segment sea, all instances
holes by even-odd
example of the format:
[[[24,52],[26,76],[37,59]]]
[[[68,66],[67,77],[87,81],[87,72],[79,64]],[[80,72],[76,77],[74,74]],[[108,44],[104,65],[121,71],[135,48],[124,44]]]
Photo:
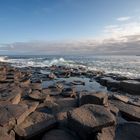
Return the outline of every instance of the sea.
[[[13,66],[18,67],[43,67],[55,65],[60,66],[65,66],[74,68],[77,67],[83,67],[90,70],[98,70],[103,71],[106,73],[111,73],[118,74],[132,78],[140,78],[140,56],[123,56],[113,55],[115,56],[109,55],[87,55],[83,56],[79,55],[38,55],[21,55],[23,56],[15,55],[9,56],[0,56],[0,62],[5,62],[9,63]]]

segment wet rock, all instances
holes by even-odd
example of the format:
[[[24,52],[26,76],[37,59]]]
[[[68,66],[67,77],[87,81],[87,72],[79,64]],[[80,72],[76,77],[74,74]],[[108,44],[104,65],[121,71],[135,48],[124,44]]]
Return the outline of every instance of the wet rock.
[[[126,123],[120,124],[117,126],[115,140],[140,140],[140,131],[139,133],[140,127],[140,123],[129,122],[131,123]]]
[[[91,134],[101,130],[103,128],[114,125],[115,123],[115,119],[113,115],[104,107],[99,105],[87,104],[68,112],[67,114],[68,116],[68,120],[69,126],[79,134],[79,136],[85,140],[87,139],[90,134],[91,136]]]
[[[127,92],[133,95],[140,95],[140,82],[133,80],[125,80],[121,82],[120,85],[123,91]]]
[[[118,108],[122,115],[126,120],[136,121],[140,121],[140,107],[128,104],[122,102],[118,100],[111,100],[110,103],[114,105]]]
[[[117,90],[121,89],[120,88],[120,82],[109,77],[102,77],[104,78],[100,78],[98,81],[101,85],[105,86],[109,89],[115,88]]]
[[[67,97],[76,97],[75,89],[70,87],[71,88],[64,88],[61,94],[62,96]]]
[[[92,92],[94,93],[81,93],[80,96],[79,103],[80,105],[87,104],[94,104],[108,106],[108,97],[107,93],[101,92],[95,93],[97,92]]]
[[[77,80],[70,82],[74,85],[85,85],[85,82],[81,81],[75,81]]]
[[[97,140],[114,140],[115,138],[115,126],[113,126],[111,127],[103,128],[100,133],[97,134],[96,139]]]
[[[54,129],[46,133],[42,140],[77,140],[77,138],[71,134],[71,133],[61,129]]]
[[[20,124],[15,127],[15,131],[19,138],[23,138],[28,139],[35,136],[40,134],[41,133],[46,131],[55,126],[56,122],[53,116],[46,113],[40,112],[35,111],[35,112],[28,116],[23,123]]]
[[[7,131],[4,127],[0,127],[0,140],[15,140],[15,135],[13,131],[12,131],[9,135]]]

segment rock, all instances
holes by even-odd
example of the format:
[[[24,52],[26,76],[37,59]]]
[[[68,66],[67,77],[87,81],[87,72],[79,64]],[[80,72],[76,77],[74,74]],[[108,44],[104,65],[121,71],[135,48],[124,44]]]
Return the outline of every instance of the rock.
[[[49,86],[50,94],[48,95],[53,96],[57,96],[61,94],[62,90],[62,89],[57,88],[54,86]]]
[[[127,92],[133,95],[140,95],[140,82],[133,80],[125,80],[121,82],[120,85],[123,91]]]
[[[1,105],[0,110],[0,126],[8,128],[8,129],[12,127],[16,124],[16,120],[17,122],[19,118],[20,120],[20,118],[28,108],[26,107],[28,106],[18,105],[14,105],[10,104],[12,105],[5,105],[3,108]]]
[[[0,126],[5,127],[9,129],[10,129],[16,124],[20,124],[30,113],[34,111],[37,106],[37,104],[36,103],[32,104],[30,102],[30,105],[22,104],[15,105],[11,104],[4,105],[2,106],[1,104],[0,109]]]
[[[140,107],[140,98],[136,98],[138,99],[131,99],[127,102],[130,104]]]
[[[112,97],[115,99],[119,100],[123,102],[128,103],[129,99],[127,96],[114,94],[113,95]]]
[[[97,140],[114,140],[115,138],[115,127],[113,126],[111,127],[107,127],[102,129],[100,133],[97,134],[96,139]]]
[[[70,82],[74,85],[85,85],[85,82],[81,81],[75,81],[77,80]]]
[[[61,95],[65,97],[76,97],[75,89],[73,88],[64,88],[62,91]]]
[[[129,122],[131,123],[126,123],[120,124],[117,126],[115,140],[140,140],[140,131],[139,133],[140,127],[140,123]]]
[[[77,140],[77,138],[70,133],[64,130],[60,129],[54,129],[50,131],[45,134],[42,140]]]
[[[38,135],[41,133],[46,131],[55,126],[56,122],[53,116],[46,113],[40,112],[35,111],[35,112],[30,115],[26,118],[24,122],[16,126],[15,129],[14,129],[19,138],[21,138],[28,139]]]
[[[109,77],[103,77],[99,79],[99,83],[104,86],[107,86],[109,88],[114,87],[115,88],[119,88],[120,86],[120,82],[113,79]]]
[[[119,110],[117,107],[112,104],[109,104],[108,108],[110,112],[116,116],[118,116]]]
[[[43,94],[50,95],[51,93],[50,89],[43,89],[42,92]]]
[[[110,103],[116,106],[119,110],[124,118],[128,120],[135,121],[140,121],[140,107],[128,104],[122,102],[118,100],[111,100]]]
[[[26,78],[23,78],[20,82],[20,86],[23,87],[29,87],[30,83],[30,79]]]
[[[17,124],[19,124],[23,122],[28,115],[35,111],[37,107],[39,104],[38,102],[33,102],[29,101],[31,102],[25,101],[21,102],[20,104],[28,107],[28,109],[24,112],[22,116],[19,116],[21,117],[17,120]]]
[[[15,135],[13,131],[9,134],[8,134],[6,129],[4,127],[0,127],[0,140],[15,140]]]
[[[32,90],[42,90],[42,87],[41,83],[31,83],[31,86]]]
[[[18,104],[20,100],[22,92],[21,88],[17,87],[12,87],[14,88],[8,88],[7,90],[3,90],[3,92],[1,92],[0,97],[0,101],[9,101],[14,104]]]
[[[101,92],[98,93],[94,92],[92,93],[87,93],[83,94],[85,93],[80,94],[79,104],[81,105],[88,104],[94,104],[108,106],[108,97],[107,93]]]
[[[73,108],[78,106],[78,100],[73,98],[56,98],[55,100],[51,100],[51,99],[44,102],[45,107],[47,107],[51,112],[56,114],[56,113],[68,110],[69,109]]]
[[[57,78],[55,77],[57,76],[53,73],[50,73],[48,76],[48,78],[53,79]]]
[[[33,91],[29,94],[29,97],[35,100],[42,101],[44,101],[46,98],[47,96],[48,95],[40,92],[41,91],[35,90]]]
[[[71,111],[68,111],[67,116],[68,114],[68,122],[71,129],[72,127],[72,130],[75,130],[83,140],[86,140],[91,134],[101,130],[103,128],[114,125],[115,123],[115,119],[113,115],[104,107],[99,105],[87,104],[88,105],[84,105]]]

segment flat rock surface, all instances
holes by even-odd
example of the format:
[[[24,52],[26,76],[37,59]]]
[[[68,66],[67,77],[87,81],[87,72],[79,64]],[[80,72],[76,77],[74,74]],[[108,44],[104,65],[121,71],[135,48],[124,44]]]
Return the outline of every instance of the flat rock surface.
[[[81,93],[80,96],[80,105],[87,104],[94,104],[107,106],[108,104],[108,97],[107,93],[103,92],[98,92],[100,93],[92,92],[94,93],[90,92],[92,93],[88,92],[90,93]]]
[[[99,105],[87,104],[68,112],[68,119],[70,127],[76,131],[78,131],[79,135],[85,139],[86,135],[90,134],[90,133],[98,131],[105,127],[114,125],[115,123],[115,119],[113,115],[104,107]]]
[[[140,82],[133,80],[125,80],[121,82],[120,85],[123,90],[133,95],[140,95]]]
[[[33,136],[37,135],[43,131],[47,130],[54,126],[56,122],[53,116],[46,113],[40,112],[35,111],[35,112],[30,115],[26,118],[24,122],[19,125],[18,124],[15,128],[15,131],[19,137],[24,138],[29,138]]]
[[[129,104],[124,103],[118,100],[111,100],[110,103],[116,106],[120,111],[124,117],[125,118],[132,121],[140,121],[140,107]]]

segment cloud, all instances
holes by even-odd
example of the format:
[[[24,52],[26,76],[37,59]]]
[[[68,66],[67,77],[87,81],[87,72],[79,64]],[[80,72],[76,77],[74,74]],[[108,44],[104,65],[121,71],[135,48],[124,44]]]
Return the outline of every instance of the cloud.
[[[127,16],[125,17],[120,17],[116,19],[119,21],[127,21],[131,19],[131,17]]]
[[[37,41],[33,42],[21,42],[10,44],[3,44],[3,47],[1,46],[0,50],[7,50],[8,53],[8,51],[12,54],[41,54],[45,55],[50,54],[56,55],[63,54],[69,55],[76,54],[109,54],[114,55],[112,54],[122,55],[120,54],[127,55],[140,55],[140,34],[138,35],[121,36],[119,39],[113,38],[102,38],[102,42],[101,40],[94,39],[88,40],[66,41],[60,42],[41,42]]]
[[[91,39],[87,39],[63,41],[49,41],[51,42],[43,41],[21,42],[17,42],[10,44],[0,44],[0,52],[8,52],[12,54],[40,54],[65,54],[69,55],[74,54],[111,54],[136,55],[140,55],[140,19],[136,18],[132,21],[130,20],[125,21],[127,22],[121,22],[111,25],[106,25],[103,29],[100,36]],[[120,17],[124,20],[125,19],[126,20],[126,17]]]
[[[113,37],[117,39],[118,37],[118,39],[123,36],[138,35],[140,34],[140,22],[128,22],[128,23],[117,25],[112,25],[106,26],[104,27],[104,31],[103,31],[105,36],[110,37],[108,36]]]

